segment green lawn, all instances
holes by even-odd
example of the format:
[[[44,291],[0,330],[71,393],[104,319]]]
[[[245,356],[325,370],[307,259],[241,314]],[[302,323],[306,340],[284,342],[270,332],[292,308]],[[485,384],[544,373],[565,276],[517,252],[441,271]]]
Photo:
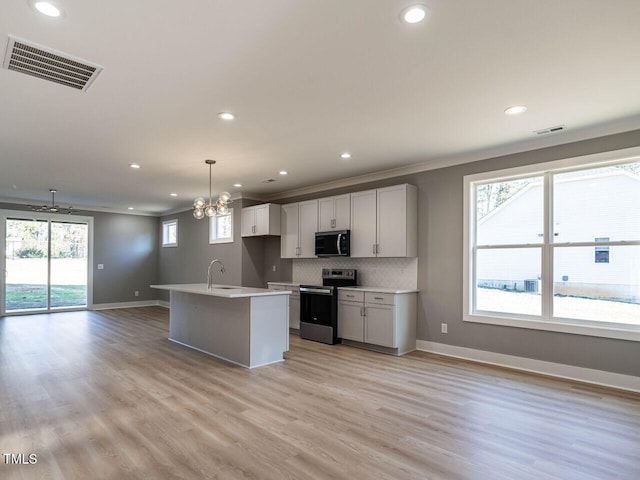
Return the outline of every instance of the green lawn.
[[[10,311],[42,308],[46,308],[47,304],[47,292],[46,285],[24,284],[6,284],[6,311]],[[51,285],[51,308],[60,307],[86,306],[87,302],[87,293],[86,286],[82,285]]]

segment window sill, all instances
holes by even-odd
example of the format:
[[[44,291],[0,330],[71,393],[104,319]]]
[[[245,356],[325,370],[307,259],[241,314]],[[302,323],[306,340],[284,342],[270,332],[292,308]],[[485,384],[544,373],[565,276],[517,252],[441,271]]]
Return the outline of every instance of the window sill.
[[[233,243],[234,240],[232,238],[230,239],[223,239],[213,240],[209,240],[209,244],[220,244],[229,243]]]
[[[577,320],[564,320],[556,319],[551,321],[547,321],[535,319],[518,319],[505,316],[492,315],[488,313],[486,314],[465,314],[462,319],[467,322],[487,324],[556,332],[601,337],[634,341],[640,341],[640,326],[617,324],[606,325],[601,323],[588,325]]]

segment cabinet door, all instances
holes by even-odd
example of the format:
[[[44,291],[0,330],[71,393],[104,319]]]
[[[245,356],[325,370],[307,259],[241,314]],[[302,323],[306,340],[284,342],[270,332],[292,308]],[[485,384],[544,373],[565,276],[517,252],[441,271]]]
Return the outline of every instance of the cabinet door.
[[[299,220],[299,204],[297,203],[284,205],[282,206],[281,215],[281,258],[296,258],[297,254],[298,242]]]
[[[406,189],[404,185],[378,189],[377,196],[377,257],[407,257],[407,230]]]
[[[361,314],[363,306],[362,303],[355,302],[339,301],[338,306],[338,337],[345,339],[363,342],[364,340],[364,318]]]
[[[341,230],[345,230],[350,229],[351,225],[350,219],[351,207],[351,194],[345,194],[334,197],[334,209],[335,229]]]
[[[244,237],[251,236],[255,235],[254,231],[255,219],[255,207],[246,207],[242,209],[241,216],[241,236]]]
[[[365,342],[377,345],[395,348],[396,344],[394,310],[394,306],[365,304]]]
[[[257,205],[254,207],[255,211],[255,235],[267,235],[271,232],[269,231],[270,219],[270,215],[269,204],[264,204],[260,205]]]
[[[300,202],[299,205],[299,223],[298,244],[299,248],[298,253],[298,258],[315,258],[315,234],[318,230],[318,200],[310,200],[312,201]]]
[[[375,256],[374,249],[376,243],[376,190],[368,190],[370,191],[359,192],[351,194],[351,257],[370,257]]]
[[[318,200],[318,231],[329,231],[334,229],[334,224],[333,220],[335,219],[334,212],[334,197],[330,197],[328,198],[323,198]]]
[[[293,329],[300,330],[300,297],[296,295],[290,295],[289,300],[290,320],[289,327]]]

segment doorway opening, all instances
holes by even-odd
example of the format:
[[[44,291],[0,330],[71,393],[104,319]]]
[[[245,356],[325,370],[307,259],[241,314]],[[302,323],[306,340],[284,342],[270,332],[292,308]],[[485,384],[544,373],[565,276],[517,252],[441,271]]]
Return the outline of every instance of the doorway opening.
[[[5,214],[2,223],[2,237],[5,254],[3,259],[4,275],[1,310],[3,314],[39,313],[74,309],[86,309],[90,303],[91,284],[90,279],[91,219],[58,215],[40,216],[33,217],[22,212],[13,212]]]

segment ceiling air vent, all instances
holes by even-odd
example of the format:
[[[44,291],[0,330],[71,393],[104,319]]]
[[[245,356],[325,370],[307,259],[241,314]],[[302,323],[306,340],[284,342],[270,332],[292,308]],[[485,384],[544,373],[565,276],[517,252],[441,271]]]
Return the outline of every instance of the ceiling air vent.
[[[9,35],[9,41],[2,68],[19,72],[80,90],[85,92],[102,70],[102,67],[51,49],[31,43]]]
[[[563,125],[559,125],[561,126],[557,126],[539,130],[533,132],[536,134],[539,135],[543,135],[560,132],[564,130],[565,126]]]

